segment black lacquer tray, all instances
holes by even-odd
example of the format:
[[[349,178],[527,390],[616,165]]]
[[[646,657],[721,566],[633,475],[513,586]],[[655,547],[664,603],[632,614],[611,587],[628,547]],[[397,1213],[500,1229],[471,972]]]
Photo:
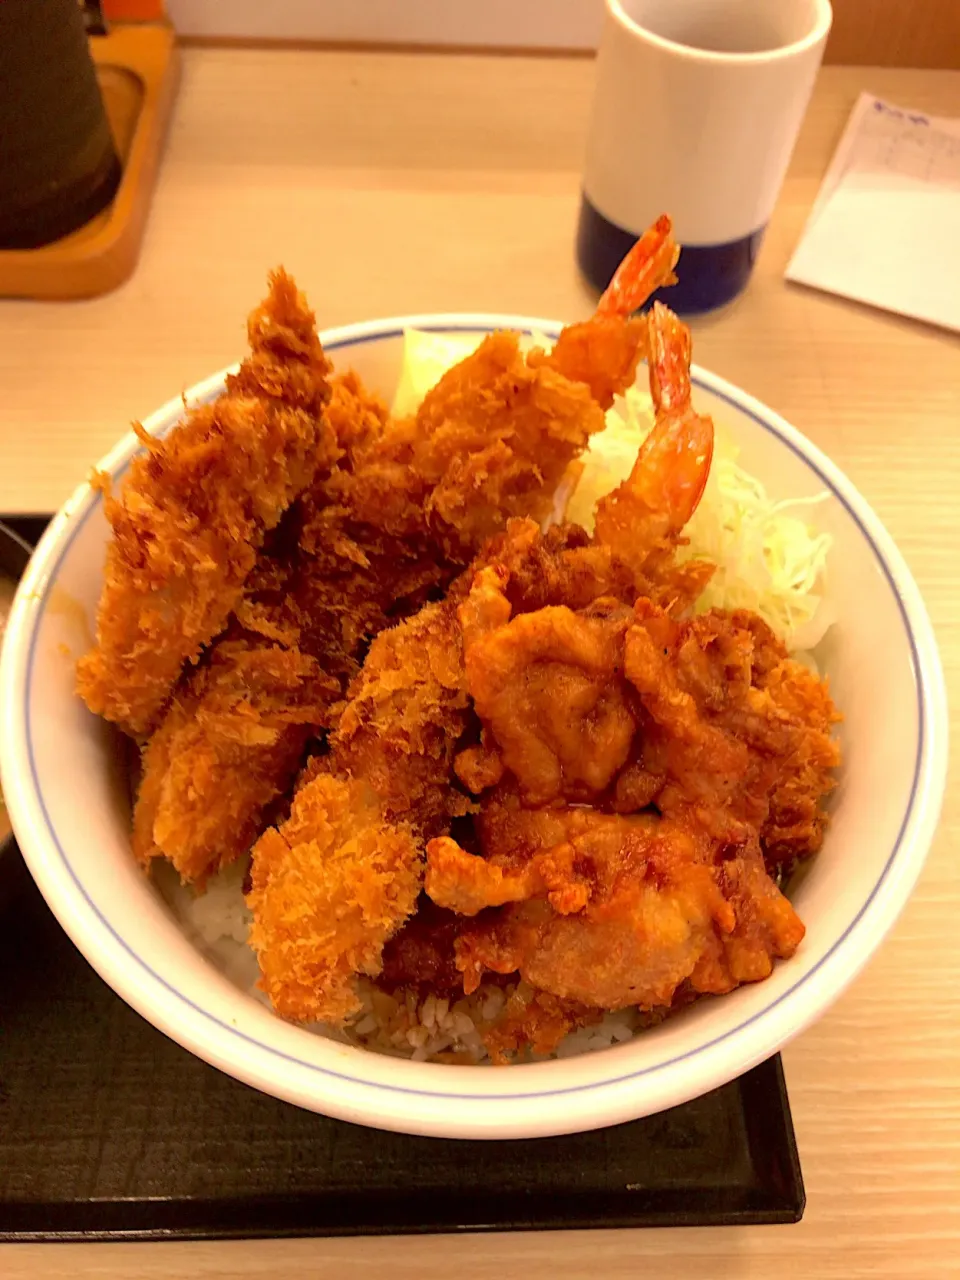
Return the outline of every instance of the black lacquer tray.
[[[0,926],[0,1240],[195,1238],[796,1222],[803,1212],[804,1191],[779,1056],[717,1091],[660,1115],[585,1135],[515,1142],[474,1142],[417,1138],[371,1130],[316,1116],[258,1093],[199,1061],[144,1022],[101,981],[65,936],[23,869]],[[9,521],[19,532],[35,538],[44,521]]]

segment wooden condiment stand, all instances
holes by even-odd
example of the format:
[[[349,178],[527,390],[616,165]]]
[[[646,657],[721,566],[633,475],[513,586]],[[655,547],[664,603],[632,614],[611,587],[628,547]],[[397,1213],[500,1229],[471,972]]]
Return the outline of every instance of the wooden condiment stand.
[[[103,7],[110,24],[107,34],[90,37],[90,46],[123,174],[114,201],[84,226],[56,241],[38,248],[0,250],[0,296],[42,299],[67,299],[93,296],[111,291],[131,275],[138,258],[178,79],[178,56],[175,33],[159,0],[114,0]]]

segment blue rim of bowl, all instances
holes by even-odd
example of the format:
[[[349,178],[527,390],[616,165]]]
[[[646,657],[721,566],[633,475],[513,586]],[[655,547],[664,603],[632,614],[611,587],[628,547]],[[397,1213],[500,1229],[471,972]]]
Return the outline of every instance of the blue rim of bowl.
[[[146,974],[189,1008],[219,1029],[263,1052],[304,1069],[363,1088],[434,1099],[471,1101],[476,1104],[506,1104],[606,1089],[689,1062],[765,1018],[802,987],[806,986],[846,941],[878,895],[893,868],[914,809],[921,778],[926,743],[925,686],[917,642],[897,582],[883,554],[853,506],[816,463],[772,422],[735,397],[693,374],[693,383],[746,415],[790,450],[827,488],[851,518],[867,542],[894,597],[906,633],[913,665],[918,707],[917,749],[908,802],[894,845],[873,888],[843,932],[811,969],[769,1004],[707,1042],[658,1063],[616,1076],[583,1084],[509,1094],[483,1095],[423,1089],[362,1079],[298,1057],[266,1043],[229,1024],[187,997],[144,961],[99,910],[73,868],[49,816],[39,784],[30,725],[30,693],[37,639],[51,584],[63,560],[83,526],[102,501],[103,493],[95,493],[47,573],[43,594],[32,623],[24,687],[24,723],[32,784],[50,837],[73,884],[103,927]],[[328,353],[371,342],[403,337],[403,328],[388,328],[324,344]],[[476,323],[417,325],[432,332],[489,332],[491,327]],[[523,333],[556,337],[556,324],[523,328]],[[219,394],[220,383],[209,395],[188,402],[201,405]],[[135,454],[111,474],[118,479],[131,464]]]

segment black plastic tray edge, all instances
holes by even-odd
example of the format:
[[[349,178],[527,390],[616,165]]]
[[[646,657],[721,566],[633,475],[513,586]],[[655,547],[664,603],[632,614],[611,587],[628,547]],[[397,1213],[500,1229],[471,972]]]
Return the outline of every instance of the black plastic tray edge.
[[[27,545],[28,550],[35,547],[46,527],[52,518],[52,514],[40,513],[42,514],[6,514],[0,515],[0,522],[4,525],[20,540]]]
[[[780,1056],[776,1056],[747,1073],[748,1077],[767,1076],[755,1085],[748,1114],[751,1150],[761,1187],[714,1191],[691,1212],[689,1191],[627,1191],[613,1197],[608,1192],[579,1196],[575,1210],[558,1210],[556,1198],[532,1192],[519,1204],[516,1197],[486,1197],[468,1217],[461,1199],[432,1196],[426,1220],[423,1200],[399,1191],[388,1199],[378,1195],[373,1218],[369,1197],[357,1192],[339,1196],[259,1197],[247,1200],[152,1200],[72,1203],[61,1205],[0,1204],[0,1242],[135,1241],[423,1234],[571,1229],[791,1224],[801,1221],[805,1206],[805,1191]],[[782,1159],[765,1160],[768,1152],[781,1153]]]
[[[17,520],[10,526],[0,522],[0,569],[19,580],[30,558],[32,550],[48,521],[48,517],[41,516]],[[0,840],[0,859],[2,866],[0,873],[0,907],[11,899],[25,871],[19,852],[12,835]]]
[[[792,1224],[802,1220],[806,1195],[780,1054],[752,1069],[747,1075],[773,1074],[757,1094],[765,1111],[746,1110],[753,1156],[762,1158],[766,1149],[784,1153],[786,1166],[757,1167],[761,1177],[771,1181],[770,1190],[740,1189],[741,1204],[730,1203],[731,1196],[722,1192],[711,1193],[712,1204],[700,1204],[694,1216],[689,1210],[689,1192],[625,1192],[614,1205],[608,1192],[596,1195],[596,1206],[585,1196],[579,1213],[558,1215],[554,1198],[530,1193],[519,1215],[515,1194],[501,1204],[488,1197],[475,1216],[463,1221],[462,1204],[433,1196],[430,1221],[423,1221],[423,1201],[397,1193],[387,1214],[380,1196],[378,1217],[391,1223],[387,1228],[368,1220],[369,1205],[361,1194],[336,1197],[261,1197],[243,1201],[191,1201],[159,1200],[88,1202],[82,1206],[88,1220],[84,1227],[66,1226],[66,1218],[76,1222],[78,1205],[0,1205],[0,1243],[104,1241],[140,1241],[459,1233],[569,1229]],[[35,546],[50,518],[45,515],[0,517],[14,533]]]

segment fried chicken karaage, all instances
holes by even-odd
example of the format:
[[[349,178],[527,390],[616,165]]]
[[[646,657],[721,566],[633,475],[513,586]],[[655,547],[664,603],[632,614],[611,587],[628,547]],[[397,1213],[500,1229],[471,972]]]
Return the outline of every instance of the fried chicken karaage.
[[[713,611],[677,622],[647,600],[636,605],[636,624],[627,633],[624,657],[626,679],[639,695],[643,710],[644,738],[633,769],[652,780],[651,799],[665,815],[691,813],[720,839],[743,824],[757,831],[768,863],[779,864],[818,851],[827,819],[820,802],[832,789],[841,754],[830,732],[839,719],[825,683],[800,663],[792,660],[765,622],[746,611]]]
[[[775,959],[793,955],[804,929],[763,862],[806,855],[818,849],[825,819],[821,806],[840,756],[829,735],[836,716],[824,684],[788,656],[759,618],[720,611],[682,620],[684,583],[671,592],[672,549],[700,497],[712,454],[712,428],[690,408],[689,337],[667,309],[655,306],[650,318],[650,375],[657,420],[627,481],[599,504],[594,538],[567,546],[558,531],[549,550],[536,532],[514,524],[499,547],[501,557],[478,572],[461,610],[466,680],[483,732],[456,760],[457,776],[481,799],[478,852],[467,851],[446,835],[428,843],[425,890],[437,905],[474,921],[463,925],[452,944],[466,992],[477,989],[485,973],[516,974],[534,989],[575,1007],[665,1009],[682,993],[719,993],[768,975]],[[630,608],[623,601],[651,571],[653,580]]]
[[[629,623],[615,604],[616,627],[598,647],[594,613],[552,606],[504,623],[506,596],[490,587],[497,574],[489,568],[477,577],[474,606],[464,620],[469,685],[471,639],[478,612],[493,626],[484,635],[505,638],[517,621],[531,624],[512,633],[513,645],[527,645],[531,665],[526,669],[513,648],[476,648],[477,710],[501,756],[500,787],[482,800],[476,824],[480,850],[470,853],[445,835],[428,843],[425,888],[433,902],[467,920],[449,942],[466,991],[476,990],[485,973],[512,974],[561,1001],[603,1009],[669,1007],[680,992],[719,994],[770,974],[774,960],[791,956],[803,938],[803,926],[769,874],[783,858],[807,857],[819,848],[826,819],[820,804],[831,788],[840,753],[829,733],[837,717],[824,685],[807,668],[791,660],[767,627],[751,614],[716,611],[678,622],[648,600],[638,600]],[[585,807],[533,807],[559,797],[586,799],[620,813]],[[487,682],[501,689],[500,701],[485,701]],[[607,701],[597,713],[596,690],[604,689]]]
[[[479,822],[482,855],[468,854],[444,836],[430,843],[425,889],[436,904],[477,920],[463,926],[455,943],[456,963],[467,991],[477,988],[485,971],[520,974],[529,984],[562,999],[608,1010],[631,1006],[649,1010],[669,1006],[682,982],[695,992],[719,993],[769,973],[774,959],[792,955],[803,936],[803,926],[767,873],[755,837],[744,836],[742,844],[718,843],[699,824],[652,814],[618,815],[583,807],[525,810],[510,792],[486,801]]]

